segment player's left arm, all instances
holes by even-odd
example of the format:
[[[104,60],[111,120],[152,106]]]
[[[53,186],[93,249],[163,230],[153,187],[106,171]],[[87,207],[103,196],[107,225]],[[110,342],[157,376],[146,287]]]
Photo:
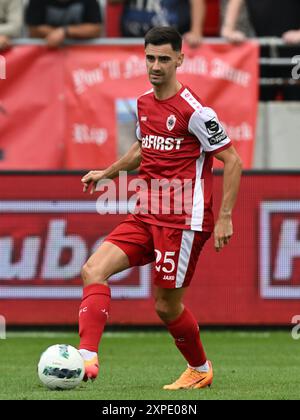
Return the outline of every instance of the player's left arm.
[[[222,201],[217,221],[216,222],[214,230],[214,243],[216,251],[219,252],[229,241],[233,234],[232,213],[236,200],[239,188],[242,169],[242,162],[233,145],[230,147],[214,154],[216,158],[224,163],[223,188],[223,192]]]

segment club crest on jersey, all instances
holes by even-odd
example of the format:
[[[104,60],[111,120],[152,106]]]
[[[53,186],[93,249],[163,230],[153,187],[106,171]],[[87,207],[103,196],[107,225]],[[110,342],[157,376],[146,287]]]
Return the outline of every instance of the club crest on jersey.
[[[175,128],[176,121],[176,117],[174,115],[170,115],[167,119],[167,120],[166,124],[169,131],[173,130],[174,126]]]

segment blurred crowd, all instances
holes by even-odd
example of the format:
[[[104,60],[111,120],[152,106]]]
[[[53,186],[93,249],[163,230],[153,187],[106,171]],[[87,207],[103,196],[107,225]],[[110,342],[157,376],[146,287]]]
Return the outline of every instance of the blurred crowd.
[[[120,23],[120,33],[125,37],[143,37],[151,27],[168,25],[175,26],[184,37],[185,41],[192,47],[198,46],[202,42],[206,8],[208,0],[0,0],[0,49],[5,49],[10,46],[13,38],[24,37],[43,38],[51,48],[59,47],[67,39],[93,39],[105,36],[107,27],[110,23],[105,17],[105,7],[120,4],[122,8]],[[294,0],[224,0],[220,0],[222,15],[219,35],[232,43],[241,43],[250,36],[265,37],[280,37],[287,44],[300,44],[300,0]],[[240,27],[241,16],[244,16],[242,26]]]

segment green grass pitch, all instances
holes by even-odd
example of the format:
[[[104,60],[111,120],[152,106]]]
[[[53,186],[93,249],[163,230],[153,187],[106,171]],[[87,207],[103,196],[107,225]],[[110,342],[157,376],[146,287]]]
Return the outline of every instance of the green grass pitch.
[[[59,400],[63,399],[74,400],[196,400],[223,399],[300,399],[300,360],[299,341],[293,339],[289,331],[252,332],[232,331],[213,331],[203,330],[202,339],[209,357],[213,362],[215,376],[213,386],[204,390],[162,391],[162,386],[175,380],[185,368],[185,363],[166,332],[134,332],[104,333],[101,349],[101,374],[94,383],[84,383],[74,390],[64,391],[49,391],[40,383],[37,374],[37,365],[41,352],[52,344],[65,343],[76,346],[78,342],[77,335],[72,333],[16,332],[8,333],[6,340],[0,340],[1,357],[0,368],[0,400],[16,399],[25,400]]]

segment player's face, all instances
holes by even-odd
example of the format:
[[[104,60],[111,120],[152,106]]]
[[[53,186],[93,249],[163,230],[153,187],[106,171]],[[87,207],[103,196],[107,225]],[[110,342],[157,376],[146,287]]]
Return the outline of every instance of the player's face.
[[[156,86],[160,86],[164,84],[169,82],[175,76],[177,67],[181,66],[183,59],[183,54],[179,52],[173,51],[171,44],[167,44],[159,46],[148,44],[145,50],[146,58],[146,62],[149,79],[152,85]]]

